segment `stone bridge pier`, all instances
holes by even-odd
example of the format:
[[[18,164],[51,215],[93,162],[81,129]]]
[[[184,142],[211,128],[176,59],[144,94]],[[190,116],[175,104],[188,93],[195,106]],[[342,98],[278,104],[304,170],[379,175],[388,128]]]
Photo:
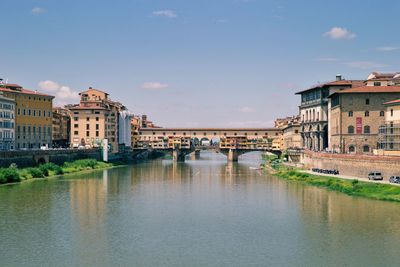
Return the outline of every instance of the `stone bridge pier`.
[[[187,155],[193,152],[193,150],[191,149],[182,149],[176,148],[172,150],[173,161],[178,162],[184,162],[185,160],[186,155]]]

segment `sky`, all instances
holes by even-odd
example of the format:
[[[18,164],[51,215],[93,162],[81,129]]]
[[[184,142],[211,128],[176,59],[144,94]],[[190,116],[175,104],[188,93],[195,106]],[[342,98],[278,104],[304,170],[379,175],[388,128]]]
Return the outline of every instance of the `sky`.
[[[275,118],[297,114],[300,98],[293,93],[318,83],[333,80],[336,74],[341,74],[347,79],[365,79],[371,71],[400,71],[400,37],[398,33],[400,1],[342,0],[329,1],[311,0],[197,0],[0,0],[2,13],[0,27],[0,77],[29,89],[36,89],[56,96],[55,104],[77,103],[79,99],[77,93],[91,87],[107,91],[112,99],[123,103],[135,114],[145,114],[158,125],[169,127],[271,127]]]

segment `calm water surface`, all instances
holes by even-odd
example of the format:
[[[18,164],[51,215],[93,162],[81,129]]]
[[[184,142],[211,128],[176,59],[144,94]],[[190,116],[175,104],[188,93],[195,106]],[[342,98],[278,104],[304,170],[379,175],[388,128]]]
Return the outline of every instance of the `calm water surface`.
[[[259,164],[260,154],[245,155],[239,163],[228,164],[223,156],[204,152],[199,160],[189,160],[185,163],[174,164],[170,161],[156,161],[125,167],[65,177],[0,187],[0,266],[400,266],[400,204],[367,200],[281,180],[248,168]]]

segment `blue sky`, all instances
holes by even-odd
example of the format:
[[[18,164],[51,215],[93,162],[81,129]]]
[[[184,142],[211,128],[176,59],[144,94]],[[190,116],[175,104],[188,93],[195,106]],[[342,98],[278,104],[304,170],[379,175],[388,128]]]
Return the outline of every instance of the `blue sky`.
[[[197,126],[250,127],[272,126],[275,118],[298,113],[299,97],[293,93],[318,82],[332,80],[338,72],[348,79],[365,79],[370,71],[399,71],[400,42],[398,13],[400,1],[347,1],[234,0],[195,1],[187,0],[113,0],[1,0],[2,13],[0,31],[3,38],[0,44],[0,77],[28,88],[46,91],[55,95],[59,104],[77,101],[76,92],[84,90],[90,86],[110,92],[111,98],[122,102],[136,114],[146,114],[157,123],[163,126],[193,127]]]

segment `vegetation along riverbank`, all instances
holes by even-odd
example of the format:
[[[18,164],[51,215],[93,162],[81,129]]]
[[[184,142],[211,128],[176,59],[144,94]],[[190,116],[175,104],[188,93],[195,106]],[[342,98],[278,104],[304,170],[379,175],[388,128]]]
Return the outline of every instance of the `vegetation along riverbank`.
[[[379,200],[392,201],[400,202],[400,187],[388,184],[365,182],[354,179],[355,180],[342,179],[337,177],[323,176],[306,173],[302,172],[301,169],[283,165],[277,157],[269,156],[264,158],[265,162],[264,167],[267,171],[271,172],[276,176],[285,180],[299,182],[303,184],[321,187],[325,188],[329,190],[341,192],[351,196],[356,196]]]
[[[0,184],[15,183],[36,178],[42,178],[55,176],[65,174],[81,172],[82,171],[99,169],[110,168],[117,164],[101,162],[94,159],[82,159],[71,162],[66,162],[61,166],[53,163],[49,163],[43,164],[37,167],[23,168],[19,168],[15,165],[12,165],[8,168],[0,168]]]

